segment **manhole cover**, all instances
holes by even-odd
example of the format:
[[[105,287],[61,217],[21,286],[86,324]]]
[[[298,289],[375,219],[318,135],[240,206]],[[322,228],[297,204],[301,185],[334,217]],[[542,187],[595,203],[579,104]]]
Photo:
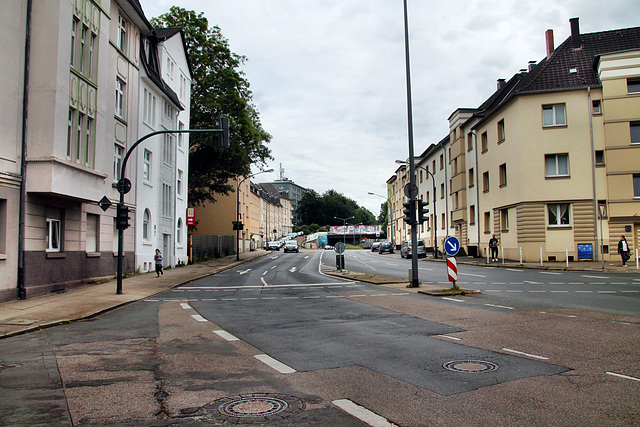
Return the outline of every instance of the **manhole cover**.
[[[447,362],[442,366],[446,369],[454,372],[471,373],[481,373],[494,371],[498,369],[498,366],[492,362],[475,360],[459,360],[457,361],[453,361]]]
[[[236,423],[248,423],[256,421],[269,420],[276,420],[286,418],[296,414],[303,410],[305,406],[304,402],[300,399],[296,397],[272,393],[253,393],[253,394],[230,396],[215,401],[207,405],[203,409],[206,416]]]

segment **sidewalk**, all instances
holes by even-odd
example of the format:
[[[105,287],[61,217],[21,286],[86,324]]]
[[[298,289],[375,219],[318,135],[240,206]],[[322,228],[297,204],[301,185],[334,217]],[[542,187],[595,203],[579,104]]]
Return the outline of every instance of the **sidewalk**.
[[[183,284],[226,270],[268,254],[265,250],[260,249],[255,251],[240,253],[240,261],[236,261],[236,255],[229,256],[192,265],[165,270],[163,275],[157,278],[154,271],[123,279],[121,296],[116,294],[116,279],[102,284],[88,284],[60,293],[53,293],[15,301],[0,303],[0,339],[40,329],[90,317],[162,292]]]

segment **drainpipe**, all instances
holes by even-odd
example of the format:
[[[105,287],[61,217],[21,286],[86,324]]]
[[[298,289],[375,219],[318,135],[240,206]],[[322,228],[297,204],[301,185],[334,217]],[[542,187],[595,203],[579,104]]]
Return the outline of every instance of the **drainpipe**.
[[[27,127],[29,84],[30,52],[30,40],[32,0],[27,0],[25,42],[25,57],[23,83],[22,129],[21,166],[21,177],[19,201],[18,260],[18,281],[17,285],[18,293],[18,299],[22,300],[26,299],[25,277],[25,263],[24,259],[25,247],[25,223],[26,201],[26,176],[27,132]]]
[[[478,156],[477,143],[477,135],[475,130],[473,130],[472,133],[475,143],[474,142],[475,165],[475,177],[476,205],[476,220],[477,242],[477,254],[479,257],[481,248],[480,243],[480,223],[479,219],[480,217],[480,213],[479,182]]]
[[[591,146],[592,174],[593,197],[594,211],[594,261],[598,261],[598,233],[597,228],[598,210],[598,206],[596,194],[595,162],[594,140],[593,133],[592,105],[591,92],[591,88],[589,87],[587,88],[588,94],[588,107],[587,111],[589,116],[590,142]],[[604,263],[604,255],[601,247],[601,254]]]

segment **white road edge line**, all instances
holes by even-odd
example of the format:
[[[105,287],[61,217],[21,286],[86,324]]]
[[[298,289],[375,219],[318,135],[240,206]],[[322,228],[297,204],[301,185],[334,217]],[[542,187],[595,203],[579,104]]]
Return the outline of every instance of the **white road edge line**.
[[[440,337],[449,339],[454,340],[458,340],[456,341],[462,340],[461,338],[449,336],[447,335],[437,335],[437,337]]]
[[[523,352],[506,348],[502,348],[503,351],[505,351],[513,353],[530,357],[543,360],[548,360],[549,358],[542,356],[537,355]]]
[[[355,403],[348,399],[340,399],[338,400],[334,400],[332,403],[344,411],[372,427],[394,427],[397,425],[390,422],[383,417],[373,412],[366,408]]]
[[[442,299],[447,300],[453,301],[456,302],[465,302],[464,300],[456,299],[448,297],[442,297]]]
[[[622,378],[631,380],[640,381],[640,378],[633,377],[625,375],[612,372],[606,372],[606,374]]]
[[[265,354],[257,354],[259,355],[254,355],[254,357],[268,366],[283,374],[295,373],[296,370],[288,366]]]
[[[216,334],[227,341],[231,342],[232,341],[239,341],[239,338],[236,337],[230,333],[224,330],[215,330],[212,332]]]
[[[512,310],[516,309],[513,307],[499,305],[489,304],[485,304],[485,306],[493,307],[498,308],[500,308]]]
[[[187,303],[180,303],[181,307],[184,309],[191,309],[191,306]]]
[[[190,316],[196,320],[196,321],[201,322],[208,322],[208,320],[203,317],[202,316],[198,314],[195,314]]]
[[[260,279],[264,286],[264,287],[268,287],[269,286],[266,282],[262,276]]]

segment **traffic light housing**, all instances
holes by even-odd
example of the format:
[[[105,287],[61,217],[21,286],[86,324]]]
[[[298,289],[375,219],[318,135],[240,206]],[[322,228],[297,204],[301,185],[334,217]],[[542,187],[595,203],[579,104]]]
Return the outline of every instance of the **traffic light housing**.
[[[421,200],[417,200],[418,206],[417,221],[422,224],[423,223],[427,221],[428,221],[428,216],[429,210],[427,207],[429,203],[425,201]]]
[[[117,204],[117,228],[120,230],[125,230],[130,226],[129,221],[130,217],[129,216],[129,207],[122,204]]]
[[[220,139],[220,147],[225,149],[230,147],[229,146],[229,119],[225,117],[220,117],[220,126],[222,130],[222,131]]]
[[[409,224],[412,225],[416,223],[416,212],[415,205],[416,199],[412,199],[402,203],[405,208],[403,211],[404,215],[404,221]]]

